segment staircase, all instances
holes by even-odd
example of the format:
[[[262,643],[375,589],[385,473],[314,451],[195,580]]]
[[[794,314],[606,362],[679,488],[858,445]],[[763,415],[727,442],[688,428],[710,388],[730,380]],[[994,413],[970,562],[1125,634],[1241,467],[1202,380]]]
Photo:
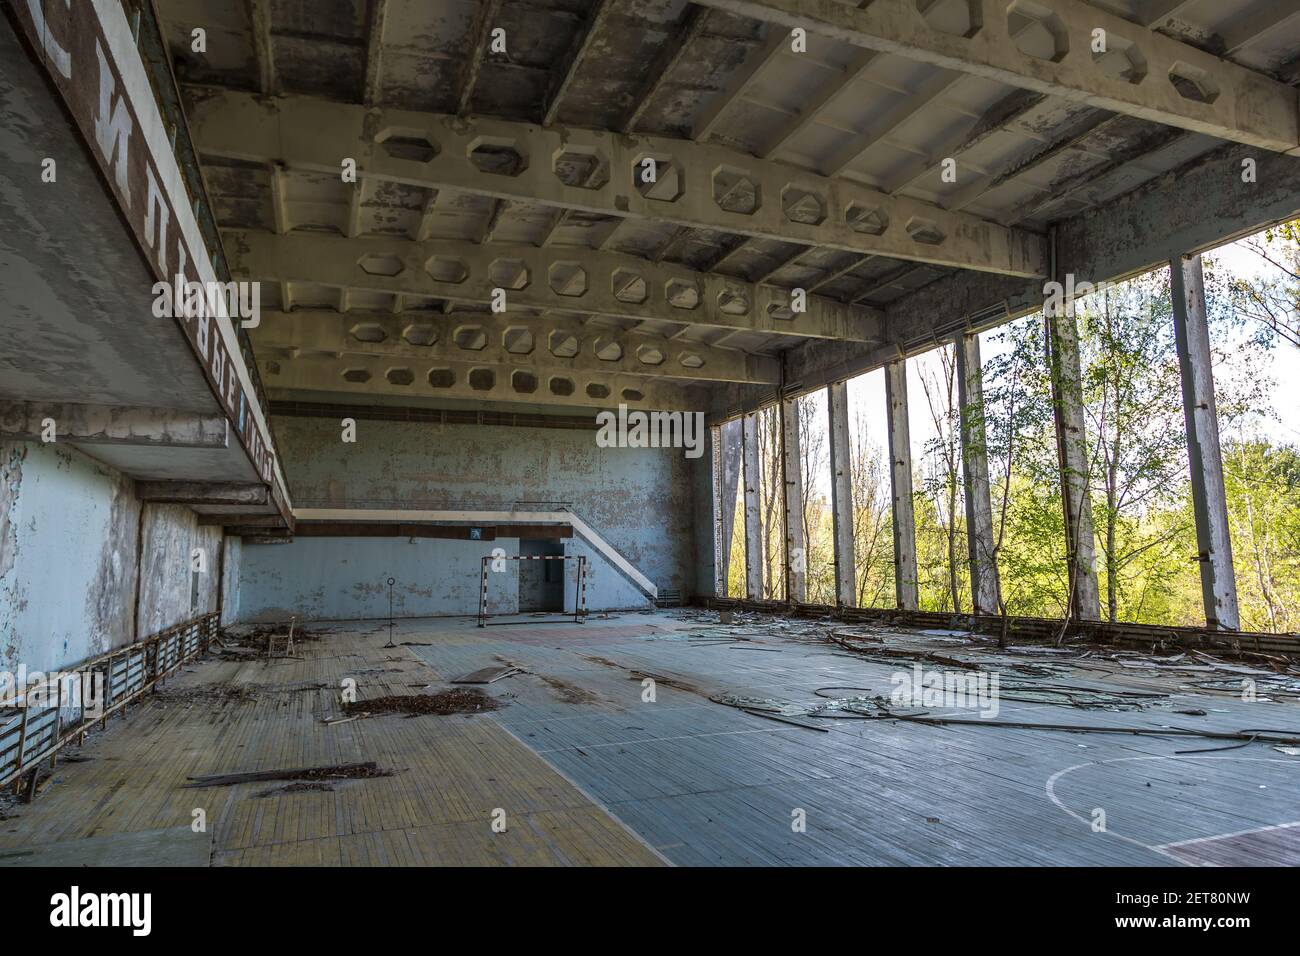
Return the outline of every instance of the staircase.
[[[421,523],[467,525],[509,524],[566,525],[653,602],[659,599],[659,590],[655,584],[602,537],[586,522],[562,504],[559,510],[495,510],[348,508],[328,508],[302,507],[294,509],[294,520],[304,522],[368,522],[408,524]],[[539,504],[556,506],[548,502]]]

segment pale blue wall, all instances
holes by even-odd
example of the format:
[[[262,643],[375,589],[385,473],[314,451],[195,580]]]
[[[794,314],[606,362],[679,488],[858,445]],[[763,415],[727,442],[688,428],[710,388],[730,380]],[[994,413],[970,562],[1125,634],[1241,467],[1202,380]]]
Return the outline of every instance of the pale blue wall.
[[[0,668],[13,671],[24,663],[30,672],[74,664],[216,608],[218,579],[215,557],[222,530],[199,527],[193,511],[174,505],[140,505],[129,478],[73,448],[58,443],[0,442]],[[190,554],[193,547],[208,548],[208,572],[200,581],[198,608],[192,614],[190,604]]]
[[[45,670],[74,663],[131,641],[133,635],[137,529],[140,505],[134,500],[130,481],[68,447],[31,442],[0,442],[0,615],[0,650],[5,670],[15,671],[23,663],[30,669]]]
[[[358,420],[355,443],[344,444],[339,420],[275,416],[272,424],[295,506],[499,509],[520,501],[571,502],[575,513],[659,587],[694,594],[698,577],[694,493],[699,481],[697,466],[678,449],[598,448],[593,430],[433,424]],[[494,543],[430,539],[297,539],[292,544],[245,546],[240,569],[240,614],[245,620],[307,616],[350,618],[387,616],[386,589],[380,614],[366,587],[405,566],[429,593],[408,592],[403,603],[407,615],[476,613],[479,559]],[[567,553],[589,557],[588,607],[592,610],[645,607],[649,602],[639,589],[579,538],[566,541]],[[572,605],[572,587],[567,587],[566,603]],[[516,554],[517,542],[504,547]]]
[[[239,580],[243,549],[241,537],[226,537],[222,541],[223,551],[221,564],[222,580],[221,586],[222,590],[221,625],[225,626],[238,620],[240,616],[239,601]]]
[[[427,538],[300,537],[287,544],[250,544],[243,547],[240,565],[240,619],[246,621],[278,621],[290,618],[351,620],[386,618],[389,612],[387,578],[393,576],[393,614],[398,617],[472,614],[477,611],[481,578],[481,558],[497,546],[517,554],[517,539],[500,539],[490,542]],[[489,612],[510,614],[517,609],[517,562],[508,562],[505,572],[489,575]]]

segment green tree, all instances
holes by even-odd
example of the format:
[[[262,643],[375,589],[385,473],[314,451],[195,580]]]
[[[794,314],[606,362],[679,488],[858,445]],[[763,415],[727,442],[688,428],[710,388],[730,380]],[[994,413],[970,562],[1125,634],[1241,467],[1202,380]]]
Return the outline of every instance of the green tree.
[[[860,407],[855,413],[851,436],[853,534],[856,572],[856,605],[862,607],[895,607],[892,527],[892,490],[888,468],[879,446],[871,438],[866,416]]]
[[[934,350],[938,363],[920,367],[920,379],[935,436],[925,443],[919,471],[914,480],[918,568],[918,589],[921,609],[961,612],[963,595],[969,584],[961,472],[960,430],[955,351],[950,343]]]
[[[804,552],[807,602],[835,605],[833,511],[827,492],[829,473],[828,418],[825,390],[820,390],[799,398],[795,403],[799,420],[802,515],[804,526]]]
[[[1069,603],[1064,524],[1049,369],[1045,356],[1045,328],[1042,314],[1036,314],[1003,326],[990,337],[991,354],[982,371],[983,409],[970,409],[972,415],[982,414],[990,478],[990,491],[994,520],[994,554],[998,562],[1003,614],[1064,617]]]
[[[1277,340],[1300,349],[1300,220],[1293,220],[1242,240],[1241,245],[1255,256],[1264,267],[1259,273],[1247,276],[1233,276],[1230,281],[1232,304],[1239,316],[1254,323],[1259,339],[1268,345]]]
[[[1239,602],[1243,629],[1282,633],[1300,629],[1300,450],[1287,446],[1277,447],[1267,440],[1259,439],[1234,441],[1225,451],[1224,469]]]
[[[1107,620],[1139,621],[1153,587],[1166,588],[1187,568],[1177,555],[1191,516],[1183,508],[1188,472],[1179,368],[1174,347],[1169,271],[1165,269],[1104,289],[1078,304],[1084,362],[1084,398],[1098,467],[1093,470],[1094,519],[1100,542],[1100,578],[1104,588]]]

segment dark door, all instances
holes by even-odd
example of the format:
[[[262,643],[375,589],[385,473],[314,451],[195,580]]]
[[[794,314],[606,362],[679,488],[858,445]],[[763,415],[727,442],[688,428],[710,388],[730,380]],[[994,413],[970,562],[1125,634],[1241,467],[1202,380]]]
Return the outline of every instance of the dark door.
[[[552,539],[520,539],[519,608],[521,612],[564,612],[565,561],[560,560],[533,560],[534,557],[550,556],[562,556],[564,552],[563,542]]]

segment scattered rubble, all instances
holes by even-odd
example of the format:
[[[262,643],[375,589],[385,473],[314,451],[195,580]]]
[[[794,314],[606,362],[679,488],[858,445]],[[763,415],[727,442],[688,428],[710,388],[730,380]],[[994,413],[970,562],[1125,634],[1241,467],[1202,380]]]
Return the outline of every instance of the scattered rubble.
[[[556,677],[538,674],[537,676],[552,690],[554,694],[561,702],[573,704],[593,704],[603,702],[600,696],[586,689]]]
[[[259,695],[258,690],[248,685],[237,686],[228,684],[217,684],[183,688],[175,687],[155,687],[154,697],[164,705],[171,704],[220,703],[233,702],[243,703],[255,701]]]
[[[492,667],[485,667],[452,679],[451,684],[489,684],[501,679],[523,672],[521,668],[511,665],[503,665]]]
[[[240,648],[250,649],[257,654],[269,654],[272,648],[277,646],[282,649],[287,646],[290,625],[260,625],[239,633],[228,631],[223,634],[223,639],[228,651],[238,654]],[[309,629],[295,623],[292,632],[292,640],[295,646],[300,643],[319,642],[327,632]]]
[[[243,783],[282,780],[305,780],[309,781],[374,778],[394,775],[392,771],[380,769],[375,762],[288,769],[283,769],[191,776],[183,787],[188,788],[235,785]]]
[[[315,781],[300,781],[273,788],[254,794],[254,798],[263,798],[288,794],[306,792],[334,792],[335,788],[332,783]]]
[[[397,695],[379,697],[344,704],[344,712],[350,715],[371,716],[386,714],[403,714],[414,716],[431,714],[444,715],[476,713],[496,710],[503,706],[496,700],[478,689],[458,687],[433,694]]]
[[[236,703],[251,703],[260,699],[288,694],[305,693],[330,688],[331,685],[319,682],[301,682],[286,684],[245,684],[237,685],[228,683],[187,687],[167,686],[155,688],[155,696],[162,705],[176,704],[191,705],[199,703],[207,704]]]
[[[921,666],[998,679],[998,699],[1082,710],[1135,712],[1164,707],[1187,717],[1209,717],[1208,711],[1176,702],[1180,695],[1208,691],[1239,698],[1248,685],[1260,700],[1300,700],[1300,662],[1278,655],[1238,650],[1229,661],[1199,650],[1154,648],[1151,654],[1075,640],[1063,645],[1024,643],[1002,646],[996,637],[954,627],[921,629],[886,623],[848,625],[831,618],[790,618],[750,611],[733,611],[730,625],[720,626],[717,613],[683,608],[671,616],[694,626],[679,629],[674,637],[696,646],[744,646],[737,642],[758,639],[768,647],[811,643],[836,645],[838,655],[903,668]],[[1235,749],[1257,742],[1284,746],[1300,742],[1300,730],[1175,727],[1167,724],[1140,726],[1093,725],[963,716],[948,709],[936,713],[897,706],[886,692],[861,687],[824,687],[811,692],[818,700],[805,703],[724,693],[708,699],[754,716],[815,730],[817,719],[890,719],[939,726],[979,726],[1084,733],[1198,738],[1231,743],[1211,750]],[[1134,689],[1115,688],[1114,683],[1139,682]],[[1282,746],[1282,753],[1300,753],[1300,749]],[[1204,753],[1210,750],[1179,750],[1178,754]],[[1111,686],[1089,686],[1103,679]]]

